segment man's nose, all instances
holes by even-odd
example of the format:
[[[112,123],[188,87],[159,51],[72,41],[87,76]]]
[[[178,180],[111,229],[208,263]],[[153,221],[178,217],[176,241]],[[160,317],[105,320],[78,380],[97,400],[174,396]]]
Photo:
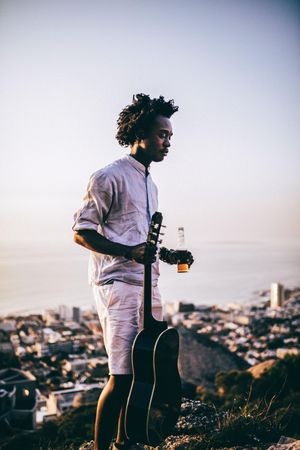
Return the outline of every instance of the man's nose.
[[[164,146],[166,147],[170,147],[171,144],[170,143],[169,139],[165,139]]]

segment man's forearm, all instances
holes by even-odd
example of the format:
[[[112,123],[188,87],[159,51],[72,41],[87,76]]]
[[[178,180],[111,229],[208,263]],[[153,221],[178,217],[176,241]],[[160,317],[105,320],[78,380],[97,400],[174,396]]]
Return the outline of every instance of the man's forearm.
[[[82,230],[74,233],[74,241],[78,244],[92,251],[113,256],[123,256],[129,259],[131,258],[131,247],[121,244],[113,242],[107,239],[96,231],[94,230]]]

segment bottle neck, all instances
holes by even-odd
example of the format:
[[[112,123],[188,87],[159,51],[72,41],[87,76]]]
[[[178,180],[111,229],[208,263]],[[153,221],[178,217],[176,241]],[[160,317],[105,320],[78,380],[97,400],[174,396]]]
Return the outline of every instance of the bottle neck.
[[[176,250],[186,250],[185,240],[184,233],[184,229],[183,227],[179,227],[178,229],[178,233],[177,238],[178,236],[177,242],[177,246]]]

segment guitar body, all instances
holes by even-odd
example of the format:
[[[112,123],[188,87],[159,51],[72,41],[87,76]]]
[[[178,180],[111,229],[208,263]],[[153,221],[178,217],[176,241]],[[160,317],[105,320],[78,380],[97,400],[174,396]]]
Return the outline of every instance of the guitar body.
[[[124,421],[126,437],[134,442],[144,443],[153,446],[157,446],[170,434],[178,419],[181,403],[181,383],[177,365],[179,346],[179,336],[176,329],[167,327],[167,322],[154,319],[151,312],[152,292],[152,272],[151,263],[144,266],[144,314],[143,329],[136,337],[133,344],[131,356],[133,375],[132,383],[127,402]],[[161,213],[156,212],[152,218],[147,240],[147,244],[156,246],[161,225],[162,219]]]
[[[125,431],[128,438],[141,443],[156,446],[162,442],[167,436],[171,434],[179,416],[181,401],[181,383],[177,365],[179,342],[178,332],[173,328],[167,328],[166,322],[157,322],[160,326],[142,330],[135,339],[132,350],[133,380],[127,403],[125,415]]]

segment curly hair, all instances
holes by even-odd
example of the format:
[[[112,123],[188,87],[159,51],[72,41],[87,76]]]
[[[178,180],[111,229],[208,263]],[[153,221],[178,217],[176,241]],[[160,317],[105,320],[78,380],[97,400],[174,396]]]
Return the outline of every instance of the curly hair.
[[[178,110],[178,106],[174,106],[174,100],[165,101],[164,97],[160,96],[157,98],[151,99],[148,95],[140,93],[133,97],[132,103],[124,108],[121,112],[117,121],[118,131],[117,130],[116,138],[121,146],[125,146],[133,145],[137,139],[145,137],[155,118],[160,115],[169,118]]]

